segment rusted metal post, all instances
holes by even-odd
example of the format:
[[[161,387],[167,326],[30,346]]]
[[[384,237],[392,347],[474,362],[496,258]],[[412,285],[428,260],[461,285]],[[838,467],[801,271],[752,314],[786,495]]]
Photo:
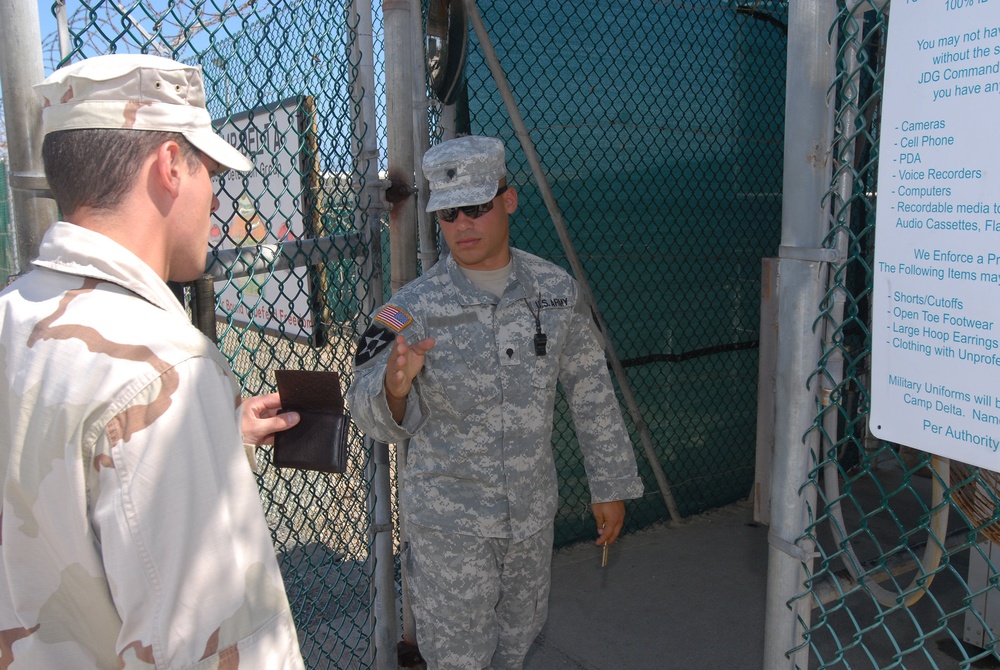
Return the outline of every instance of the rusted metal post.
[[[415,149],[412,107],[413,87],[411,5],[409,0],[383,0],[383,11],[385,38],[388,178],[391,183],[387,196],[390,203],[390,248],[391,286],[393,293],[417,276],[416,213],[416,200],[412,196],[415,190]]]

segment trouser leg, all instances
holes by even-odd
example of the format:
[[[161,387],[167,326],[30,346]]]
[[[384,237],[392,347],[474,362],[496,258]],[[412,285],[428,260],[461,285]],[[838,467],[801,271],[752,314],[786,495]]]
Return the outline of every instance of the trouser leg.
[[[522,667],[524,656],[544,623],[547,610],[552,543],[552,524],[521,543],[499,538],[479,538],[448,533],[410,525],[406,556],[408,581],[417,628],[418,646],[430,670],[479,670],[485,668],[516,670]]]
[[[416,621],[418,646],[429,670],[480,670],[488,667],[497,641],[498,629],[494,609],[499,599],[499,572],[489,539],[443,532],[408,524],[407,573],[413,611]]]
[[[553,540],[553,527],[551,523],[540,531],[522,542],[512,543],[504,559],[501,575],[501,598],[496,610],[499,628],[498,642],[491,664],[492,670],[520,670],[523,666],[524,659],[532,643],[541,631],[547,617]]]

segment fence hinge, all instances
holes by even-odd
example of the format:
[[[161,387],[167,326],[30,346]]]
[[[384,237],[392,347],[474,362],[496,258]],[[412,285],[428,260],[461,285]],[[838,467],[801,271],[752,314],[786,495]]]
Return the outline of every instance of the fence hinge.
[[[388,211],[392,204],[389,199],[389,192],[393,184],[389,179],[370,179],[365,182],[364,188],[359,191],[362,194],[359,201],[362,205],[361,208],[369,211],[374,210]]]
[[[768,532],[768,543],[780,551],[804,563],[809,561],[813,558],[818,557],[819,553],[813,550],[809,550],[796,544],[791,543],[776,535],[772,532]]]
[[[797,260],[812,262],[821,262],[836,263],[843,260],[838,249],[830,248],[815,248],[781,245],[780,244],[778,257],[782,259]]]
[[[391,532],[393,529],[393,525],[390,521],[389,523],[375,524],[371,524],[369,531],[370,536],[374,536],[380,533],[385,532]]]
[[[36,197],[53,198],[46,177],[42,175],[34,175],[19,173],[12,173],[10,176],[10,189],[25,192],[29,192]]]
[[[384,192],[384,196],[386,201],[391,204],[396,204],[402,202],[414,194],[419,192],[417,188],[403,181],[391,180],[384,182],[380,179],[380,185],[384,184],[388,185]]]

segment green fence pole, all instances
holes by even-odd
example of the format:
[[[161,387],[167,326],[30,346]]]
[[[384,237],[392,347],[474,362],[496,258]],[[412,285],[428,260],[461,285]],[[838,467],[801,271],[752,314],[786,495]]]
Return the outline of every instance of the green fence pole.
[[[10,198],[6,158],[0,158],[0,285],[4,284],[10,275],[15,272],[14,266],[13,249],[11,242],[13,238],[12,233],[12,222],[10,214]]]

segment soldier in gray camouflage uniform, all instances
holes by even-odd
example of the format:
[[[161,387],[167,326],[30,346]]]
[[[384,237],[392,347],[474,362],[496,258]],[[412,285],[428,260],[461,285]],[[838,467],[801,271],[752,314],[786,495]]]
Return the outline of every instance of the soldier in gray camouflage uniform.
[[[148,55],[111,55],[87,59],[62,68],[36,87],[42,98],[43,157],[47,179],[65,220],[53,223],[45,233],[34,269],[0,294],[0,667],[12,669],[165,668],[300,670],[303,666],[292,616],[244,444],[262,443],[298,419],[278,414],[277,394],[242,400],[230,368],[214,344],[197,330],[165,282],[195,280],[204,272],[211,213],[218,206],[210,176],[226,169],[249,170],[253,164],[212,130],[200,68]]]
[[[357,349],[354,382],[347,393],[354,420],[369,436],[390,443],[411,439],[405,471],[401,473],[400,503],[409,542],[404,557],[417,625],[418,645],[431,670],[518,669],[546,618],[557,487],[551,436],[557,381],[564,389],[584,456],[599,535],[597,545],[615,542],[624,522],[624,500],[642,495],[632,447],[620,414],[595,323],[575,281],[559,266],[510,247],[508,217],[517,209],[517,192],[506,184],[505,151],[500,139],[474,136],[444,142],[428,151],[422,163],[432,191],[427,210],[435,211],[451,254],[404,288],[375,314]]]

